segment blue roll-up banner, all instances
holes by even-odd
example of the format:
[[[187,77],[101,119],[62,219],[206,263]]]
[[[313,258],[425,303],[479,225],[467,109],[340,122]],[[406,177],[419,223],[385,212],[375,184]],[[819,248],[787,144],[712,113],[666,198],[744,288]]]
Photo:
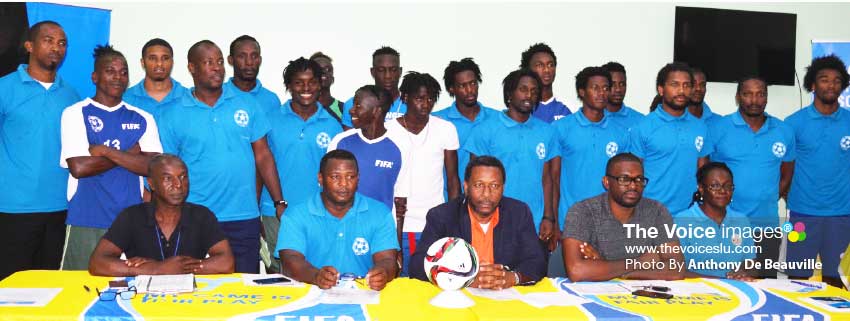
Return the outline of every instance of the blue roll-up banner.
[[[840,58],[846,65],[850,66],[850,41],[826,41],[812,40],[812,59],[832,54],[834,54]],[[839,98],[839,103],[841,107],[850,108],[850,86],[844,90]],[[850,71],[849,67],[847,71]]]
[[[62,26],[68,40],[68,44],[65,59],[58,72],[61,77],[75,88],[81,97],[92,97],[96,91],[91,79],[91,74],[93,70],[93,50],[98,45],[104,45],[109,43],[111,11],[104,9],[45,3],[30,2],[26,4],[28,21],[30,26],[41,21],[50,20],[57,22]]]

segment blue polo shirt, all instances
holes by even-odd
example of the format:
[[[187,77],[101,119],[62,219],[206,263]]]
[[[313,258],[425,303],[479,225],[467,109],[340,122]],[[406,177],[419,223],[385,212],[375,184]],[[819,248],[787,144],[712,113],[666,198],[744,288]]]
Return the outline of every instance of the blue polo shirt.
[[[306,201],[291,208],[282,216],[276,249],[273,254],[278,257],[281,250],[293,250],[303,254],[308,262],[315,267],[333,266],[341,273],[352,273],[364,277],[373,265],[373,255],[382,251],[399,249],[394,221],[389,209],[379,202],[356,192],[352,207],[342,218],[338,218],[329,213],[323,203],[319,192]]]
[[[318,108],[316,112],[305,121],[292,110],[290,99],[278,109],[267,114],[269,122],[274,125],[268,135],[268,141],[270,149],[274,157],[284,198],[292,205],[305,201],[320,190],[317,181],[320,160],[326,152],[332,138],[343,130],[337,121],[317,102]],[[260,214],[267,216],[275,216],[275,209],[272,198],[264,185],[262,193]]]
[[[547,123],[551,123],[556,120],[560,119],[571,114],[572,113],[566,105],[559,101],[554,97],[554,96],[548,101],[544,102],[540,102],[533,112],[532,116]]]
[[[407,109],[407,105],[403,102],[402,102],[400,97],[394,100],[389,110],[385,115],[385,121],[390,121],[402,116],[406,113]],[[352,97],[344,103],[342,113],[342,124],[348,127],[353,127],[351,116],[349,112],[353,107],[353,101],[354,97]]]
[[[817,111],[812,104],[787,117],[785,121],[793,130],[796,142],[797,154],[791,188],[788,197],[788,205],[790,209],[801,214],[823,216],[850,215],[850,164],[850,111],[841,107],[831,115],[824,115]]]
[[[556,132],[561,159],[560,186],[560,198],[558,212],[559,224],[563,224],[567,212],[573,204],[605,192],[601,182],[609,158],[621,153],[628,151],[629,138],[627,129],[606,116],[600,122],[592,122],[584,115],[581,110],[551,124]]]
[[[277,111],[281,106],[281,102],[278,96],[267,88],[263,87],[260,80],[256,78],[256,85],[250,91],[244,92],[256,99],[261,109],[265,111],[268,116],[270,112]],[[233,78],[231,77],[223,86],[228,86],[237,91],[243,91],[233,84]]]
[[[713,148],[706,125],[686,111],[680,117],[674,117],[665,111],[660,105],[635,127],[630,132],[630,139],[629,148],[632,153],[644,160],[644,175],[649,179],[649,183],[646,187],[643,196],[661,202],[668,208],[670,213],[676,213],[685,210],[692,200],[692,196],[696,189],[696,176],[698,158],[707,156]]]
[[[679,239],[684,252],[686,268],[691,271],[696,273],[724,278],[730,270],[693,268],[696,262],[736,262],[742,262],[746,259],[755,259],[756,255],[752,247],[754,243],[752,238],[743,237],[741,230],[751,226],[746,215],[728,208],[721,225],[717,224],[705,214],[699,206],[695,204],[689,208],[674,215],[674,223],[681,228],[706,228],[710,227],[714,229],[716,235],[712,237],[685,237]],[[728,231],[724,236],[722,229]]]
[[[496,120],[483,123],[475,127],[463,147],[464,151],[478,156],[487,155],[494,156],[502,162],[506,171],[506,180],[503,195],[521,200],[529,206],[533,216],[535,227],[539,231],[539,225],[544,213],[544,195],[542,186],[542,176],[545,163],[560,155],[555,131],[550,125],[538,119],[531,117],[524,123],[517,122],[509,117],[506,112],[500,112]]]
[[[255,160],[252,147],[252,143],[266,136],[271,127],[264,113],[253,98],[241,92],[234,92],[231,88],[223,87],[223,92],[213,108],[196,99],[190,92],[162,108],[161,118],[158,123],[163,150],[181,157],[188,167],[191,185],[187,202],[203,205],[214,212],[219,221],[225,222],[251,219],[259,216],[257,202]]]
[[[458,111],[455,101],[451,105],[439,111],[431,113],[433,115],[450,122],[455,126],[458,135],[460,146],[464,145],[470,134],[473,127],[484,122],[491,121],[497,118],[500,112],[484,105],[479,102],[480,110],[474,121],[470,121]],[[458,152],[458,172],[462,184],[465,175],[465,170],[469,160],[469,154],[465,152]]]
[[[188,92],[188,90],[173,78],[169,78],[172,82],[172,90],[159,102],[152,98],[147,92],[144,87],[144,79],[126,90],[123,96],[123,100],[128,104],[142,109],[150,114],[156,119],[158,119],[161,113],[161,107],[167,105],[180,98]]]
[[[641,113],[637,111],[630,107],[623,104],[620,110],[616,112],[606,112],[606,118],[608,118],[612,121],[618,123],[623,127],[630,129],[636,126],[645,116]]]
[[[796,157],[796,146],[792,129],[780,120],[767,114],[765,122],[757,132],[753,132],[738,111],[709,123],[709,135],[714,142],[714,149],[709,156],[711,160],[726,163],[733,172],[735,187],[730,208],[749,217],[752,224],[760,226],[779,226],[778,205],[780,173],[781,163],[794,161]]]
[[[361,129],[355,128],[341,133],[334,137],[327,151],[339,149],[346,150],[354,154],[358,164],[359,173],[358,192],[382,203],[388,208],[394,208],[394,197],[409,197],[410,183],[404,180],[406,176],[402,175],[403,167],[406,171],[405,157],[399,144],[394,141],[389,135],[385,134],[373,140],[368,139],[362,135]]]
[[[702,104],[703,112],[702,117],[697,118],[697,119],[702,121],[707,124],[720,119],[722,116],[713,112],[707,103],[703,102]]]
[[[80,100],[76,91],[57,75],[53,84],[47,90],[26,72],[27,65],[21,64],[16,71],[0,78],[0,165],[0,185],[4,185],[4,191],[0,193],[0,213],[15,213],[53,212],[67,209],[67,190],[68,170],[60,167],[61,136],[60,129],[61,116],[64,109]]]

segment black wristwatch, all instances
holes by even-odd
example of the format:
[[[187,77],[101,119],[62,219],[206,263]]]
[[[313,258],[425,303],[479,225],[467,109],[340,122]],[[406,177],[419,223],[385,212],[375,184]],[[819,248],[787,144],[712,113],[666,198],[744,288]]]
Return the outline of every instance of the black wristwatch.
[[[288,207],[288,202],[284,200],[279,200],[281,201],[274,201],[274,206],[275,208],[281,205],[285,207]]]

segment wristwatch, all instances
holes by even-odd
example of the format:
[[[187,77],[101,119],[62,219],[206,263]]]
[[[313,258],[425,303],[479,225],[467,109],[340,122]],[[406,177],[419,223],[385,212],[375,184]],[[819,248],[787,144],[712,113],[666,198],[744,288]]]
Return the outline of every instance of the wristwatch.
[[[280,200],[278,201],[274,201],[274,207],[279,207],[277,206],[283,205],[284,207],[288,207],[288,202],[284,200]]]
[[[515,271],[510,267],[507,265],[502,265],[503,270],[507,272],[514,273],[515,286],[516,285],[520,285],[520,282],[521,280],[519,272]]]

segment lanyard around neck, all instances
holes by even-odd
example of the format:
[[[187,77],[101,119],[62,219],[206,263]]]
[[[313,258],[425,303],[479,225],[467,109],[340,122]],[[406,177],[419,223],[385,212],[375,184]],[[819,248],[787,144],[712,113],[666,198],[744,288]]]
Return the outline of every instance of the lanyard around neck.
[[[164,261],[166,259],[164,253],[164,252],[160,238],[160,231],[158,227],[158,224],[155,223],[156,242],[159,246],[160,251],[162,260]],[[171,256],[176,256],[177,253],[179,248],[181,233],[181,231],[178,231],[177,238],[173,255]]]

